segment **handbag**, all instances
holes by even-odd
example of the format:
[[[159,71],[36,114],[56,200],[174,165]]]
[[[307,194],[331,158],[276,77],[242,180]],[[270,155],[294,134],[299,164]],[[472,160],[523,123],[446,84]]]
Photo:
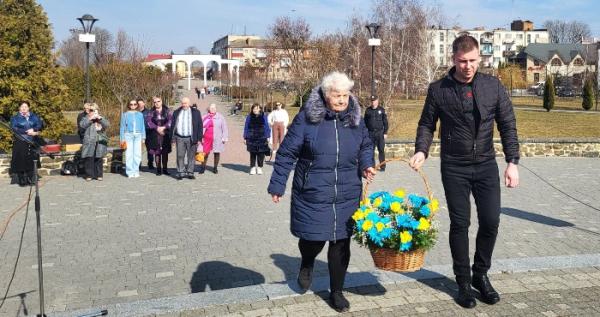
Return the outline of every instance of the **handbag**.
[[[109,139],[107,135],[103,132],[98,132],[97,135],[97,142],[100,144],[105,145],[107,146],[109,142]]]
[[[203,163],[205,159],[205,155],[204,152],[197,152],[195,156],[195,160],[199,163]]]

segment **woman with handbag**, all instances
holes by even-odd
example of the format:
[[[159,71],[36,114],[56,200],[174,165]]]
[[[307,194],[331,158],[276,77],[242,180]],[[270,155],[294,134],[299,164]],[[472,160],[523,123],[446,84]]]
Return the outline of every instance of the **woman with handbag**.
[[[263,113],[259,104],[256,103],[251,106],[250,114],[246,117],[244,129],[244,142],[246,145],[247,150],[250,154],[250,175],[256,175],[254,174],[263,175],[263,169],[262,171],[265,155],[270,154],[270,149],[268,143],[268,139],[271,133],[267,118],[264,113]]]
[[[12,184],[16,183],[21,186],[34,185],[33,171],[34,171],[33,161],[38,159],[38,167],[40,166],[39,161],[39,156],[29,143],[24,140],[36,142],[42,128],[42,122],[40,118],[29,110],[29,102],[25,101],[19,105],[19,112],[11,118],[10,124],[14,131],[19,134],[22,138],[14,138],[12,153],[11,164]]]
[[[107,154],[108,138],[106,134],[106,130],[109,126],[108,120],[99,115],[98,112],[99,106],[95,103],[90,103],[87,115],[83,117],[79,123],[80,128],[85,129],[81,153],[81,158],[85,160],[85,177],[86,181],[91,181],[92,179],[103,180],[103,157]]]
[[[141,161],[141,144],[146,140],[145,121],[143,114],[137,110],[138,108],[138,104],[137,100],[131,100],[128,105],[129,111],[122,113],[121,117],[120,132],[120,136],[121,148],[125,149],[126,161],[126,173],[129,178],[135,178],[139,177],[139,169]]]

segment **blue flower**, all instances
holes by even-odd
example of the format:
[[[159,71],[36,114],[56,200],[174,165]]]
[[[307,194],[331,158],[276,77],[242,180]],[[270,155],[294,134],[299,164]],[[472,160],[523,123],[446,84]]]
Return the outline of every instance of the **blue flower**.
[[[412,206],[413,207],[420,208],[424,202],[424,198],[414,194],[409,194],[408,198]]]
[[[425,217],[429,217],[429,216],[431,212],[430,207],[429,209],[428,205],[424,205],[420,208],[419,212]]]
[[[412,242],[408,242],[406,243],[402,243],[400,246],[400,251],[406,251],[410,250],[410,249],[412,246]]]
[[[416,230],[419,225],[419,221],[415,220],[411,215],[407,214],[404,214],[396,216],[396,220],[397,226],[398,228],[402,228]]]

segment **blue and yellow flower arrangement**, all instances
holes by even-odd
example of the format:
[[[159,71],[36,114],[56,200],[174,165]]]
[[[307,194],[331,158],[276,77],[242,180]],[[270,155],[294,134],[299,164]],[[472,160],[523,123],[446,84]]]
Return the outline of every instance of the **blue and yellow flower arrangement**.
[[[360,245],[368,247],[372,250],[388,249],[400,254],[418,250],[424,251],[432,248],[435,244],[438,232],[433,218],[439,207],[438,199],[432,199],[414,194],[406,194],[402,188],[392,193],[384,191],[378,191],[362,199],[359,209],[351,216],[355,223],[354,228],[354,238]]]

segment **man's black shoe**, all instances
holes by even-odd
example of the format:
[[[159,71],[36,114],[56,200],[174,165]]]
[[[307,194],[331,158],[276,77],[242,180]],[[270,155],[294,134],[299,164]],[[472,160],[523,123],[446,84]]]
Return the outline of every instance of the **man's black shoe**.
[[[492,286],[487,275],[483,274],[474,274],[472,279],[472,283],[473,287],[477,289],[480,292],[482,301],[490,305],[492,305],[500,301],[500,297],[498,293]]]
[[[163,168],[162,171],[162,173],[166,175],[170,175],[170,174],[166,168]]]
[[[157,169],[156,174],[158,176],[162,175],[162,170],[161,169]]]
[[[349,310],[350,306],[349,302],[344,296],[342,292],[343,291],[335,291],[331,292],[330,297],[331,304],[334,309],[339,312],[345,312]]]
[[[193,180],[197,178],[193,175],[191,174],[190,174],[187,176],[187,178]]]
[[[458,295],[455,299],[456,303],[465,308],[473,308],[476,306],[476,302],[471,286],[468,282],[464,282],[466,283],[459,283],[458,286]]]
[[[298,276],[297,281],[303,292],[306,292],[310,287],[312,283],[312,274],[313,268],[311,267],[301,267]]]
[[[152,165],[154,164],[149,164],[148,167],[149,170],[153,170],[156,168]]]
[[[178,180],[178,181],[183,179],[183,177],[182,176],[178,174],[178,175],[175,176],[175,179]]]

